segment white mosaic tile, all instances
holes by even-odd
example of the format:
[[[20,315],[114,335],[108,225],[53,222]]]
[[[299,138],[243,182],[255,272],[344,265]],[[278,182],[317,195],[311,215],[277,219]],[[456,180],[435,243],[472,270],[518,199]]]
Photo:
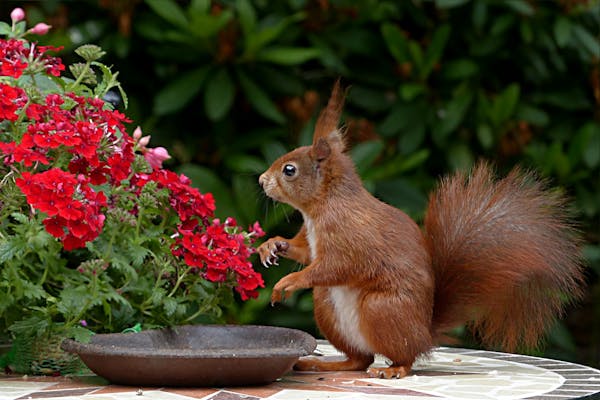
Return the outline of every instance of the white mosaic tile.
[[[312,391],[287,389],[281,391],[274,395],[265,398],[265,400],[425,400],[429,398],[422,396],[399,395],[394,395],[372,394],[342,392],[324,391]]]
[[[25,396],[33,392],[39,391],[54,385],[54,383],[35,382],[31,382],[19,380],[7,380],[1,382],[0,387],[0,400],[12,400],[21,397]]]
[[[540,396],[555,390],[565,382],[565,378],[555,372],[531,365],[508,361],[511,358],[501,360],[477,356],[478,351],[472,351],[471,355],[433,351],[431,354],[418,360],[413,367],[413,373],[409,376],[399,380],[371,379],[360,379],[364,382],[401,389],[413,390],[432,395],[447,398],[481,399],[498,400],[518,399],[535,396]],[[342,354],[329,344],[318,343],[317,351],[325,356],[338,356]],[[374,366],[382,367],[387,365],[387,358],[378,356],[374,362]]]
[[[118,393],[102,394],[91,394],[80,396],[47,397],[44,397],[43,400],[199,400],[194,398],[167,392],[155,390],[150,390],[148,391],[144,391],[140,393],[136,391]]]

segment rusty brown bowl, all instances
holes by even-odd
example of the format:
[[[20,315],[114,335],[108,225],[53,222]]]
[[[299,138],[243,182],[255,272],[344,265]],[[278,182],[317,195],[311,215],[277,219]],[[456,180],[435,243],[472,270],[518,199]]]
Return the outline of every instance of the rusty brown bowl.
[[[198,325],[187,325],[135,333],[95,334],[89,343],[83,343],[68,339],[62,342],[62,349],[71,353],[76,353],[93,372],[113,383],[138,386],[232,386],[265,384],[274,381],[289,371],[300,356],[311,354],[316,346],[316,341],[311,335],[298,330],[272,326]]]

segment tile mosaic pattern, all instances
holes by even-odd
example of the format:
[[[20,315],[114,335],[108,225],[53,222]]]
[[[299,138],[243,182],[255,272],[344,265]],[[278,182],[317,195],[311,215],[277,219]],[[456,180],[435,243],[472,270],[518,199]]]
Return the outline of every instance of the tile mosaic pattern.
[[[0,374],[0,400],[20,400],[33,399],[56,400],[199,400],[361,400],[498,399],[564,400],[574,398],[600,398],[600,371],[589,367],[561,361],[502,353],[453,348],[438,348],[427,357],[420,359],[415,365],[411,376],[398,380],[371,379],[363,372],[302,373],[294,372],[269,385],[237,388],[144,388],[110,385],[101,378],[93,376],[77,377],[20,377]],[[334,359],[341,356],[332,346],[320,341],[316,351],[317,356]],[[378,357],[374,363],[383,367],[386,363],[386,358]]]

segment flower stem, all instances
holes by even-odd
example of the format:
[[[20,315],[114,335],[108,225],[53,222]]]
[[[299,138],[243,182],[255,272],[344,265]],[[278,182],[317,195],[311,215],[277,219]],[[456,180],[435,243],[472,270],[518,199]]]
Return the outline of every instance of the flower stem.
[[[176,292],[183,280],[186,276],[187,276],[188,272],[193,268],[189,267],[179,276],[173,288],[169,294],[168,293],[167,297],[172,297]]]

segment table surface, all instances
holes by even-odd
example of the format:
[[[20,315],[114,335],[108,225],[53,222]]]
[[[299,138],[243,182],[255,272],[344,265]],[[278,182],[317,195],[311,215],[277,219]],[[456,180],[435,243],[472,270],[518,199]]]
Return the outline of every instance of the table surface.
[[[130,387],[111,385],[101,378],[94,376],[60,377],[36,377],[0,375],[0,400],[44,399],[49,400],[141,400],[145,399],[184,400],[198,399],[209,400],[313,400],[330,399],[334,400],[449,399],[516,399],[561,400],[573,398],[600,398],[600,371],[592,368],[567,362],[513,354],[443,347],[435,350],[428,357],[418,360],[409,376],[402,379],[387,380],[370,378],[363,372],[302,373],[292,372],[275,382],[265,386],[234,388],[164,388]],[[320,341],[316,351],[319,355],[329,358],[339,358],[340,354],[329,344]],[[378,357],[374,364],[385,365],[386,360]]]

